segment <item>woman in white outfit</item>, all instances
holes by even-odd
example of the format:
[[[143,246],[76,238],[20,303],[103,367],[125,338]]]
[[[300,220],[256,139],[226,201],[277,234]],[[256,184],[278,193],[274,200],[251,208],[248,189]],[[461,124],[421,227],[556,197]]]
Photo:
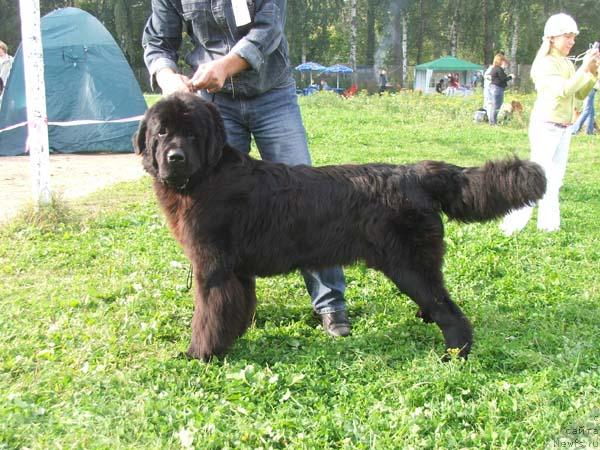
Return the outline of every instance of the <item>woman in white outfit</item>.
[[[537,93],[537,97],[531,116],[529,128],[529,136],[532,160],[538,163],[544,168],[547,179],[546,193],[539,203],[537,228],[546,231],[557,231],[560,227],[559,190],[562,185],[565,172],[572,133],[571,128],[574,118],[575,107],[580,105],[592,88],[598,77],[598,65],[600,61],[600,52],[596,49],[592,49],[587,52],[580,68],[576,71],[574,65],[567,57],[574,44],[578,29],[573,17],[562,13],[551,16],[545,24],[543,42],[532,65],[531,74]],[[532,215],[533,207],[526,207],[509,213],[503,220],[501,228],[505,235],[510,235],[524,228]]]

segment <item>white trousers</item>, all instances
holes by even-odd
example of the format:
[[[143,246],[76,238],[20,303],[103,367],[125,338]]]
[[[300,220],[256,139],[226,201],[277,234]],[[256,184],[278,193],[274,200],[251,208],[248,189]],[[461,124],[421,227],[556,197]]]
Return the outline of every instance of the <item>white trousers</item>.
[[[541,165],[545,172],[547,183],[546,193],[539,202],[537,225],[538,229],[546,231],[557,231],[560,227],[559,192],[564,179],[572,133],[571,127],[563,128],[550,123],[531,120],[529,128],[529,137],[531,149],[531,160]],[[513,211],[506,216],[501,225],[502,231],[507,235],[513,234],[525,227],[532,215],[533,206],[529,206]]]

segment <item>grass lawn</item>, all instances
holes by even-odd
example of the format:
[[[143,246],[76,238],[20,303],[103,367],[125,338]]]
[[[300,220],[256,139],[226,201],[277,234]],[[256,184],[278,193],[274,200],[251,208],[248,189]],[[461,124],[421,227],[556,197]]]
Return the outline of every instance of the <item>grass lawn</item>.
[[[381,275],[360,264],[346,268],[348,306],[353,326],[353,336],[336,340],[327,337],[312,318],[308,295],[298,273],[258,280],[259,303],[255,323],[225,357],[207,364],[182,358],[189,340],[193,298],[186,287],[188,263],[167,229],[153,195],[148,177],[99,192],[79,203],[58,203],[35,225],[25,214],[0,230],[0,449],[26,448],[145,449],[171,448],[418,449],[518,449],[573,448],[576,439],[600,449],[600,298],[597,278],[600,271],[600,137],[575,136],[562,195],[562,231],[550,234],[537,232],[534,220],[517,237],[503,237],[496,223],[463,225],[447,222],[445,277],[449,291],[474,324],[475,341],[469,361],[440,362],[444,342],[438,328],[415,319],[416,306]],[[463,165],[478,165],[490,158],[528,154],[526,117],[499,128],[471,122],[482,97],[452,98],[408,94],[356,97],[348,101],[327,93],[300,99],[314,164],[381,162],[400,163],[436,158]],[[529,111],[533,97],[519,97]]]

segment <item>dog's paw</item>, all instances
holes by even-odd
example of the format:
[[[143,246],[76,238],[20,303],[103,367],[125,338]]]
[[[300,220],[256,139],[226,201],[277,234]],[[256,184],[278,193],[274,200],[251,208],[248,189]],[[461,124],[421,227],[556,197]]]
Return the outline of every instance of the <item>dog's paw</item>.
[[[447,348],[445,354],[441,358],[441,362],[448,362],[452,360],[467,360],[470,349],[470,344],[462,348]]]
[[[203,362],[208,362],[215,356],[213,353],[194,348],[194,346],[190,346],[185,354],[188,359],[197,359],[205,361]]]
[[[432,318],[429,316],[430,315],[420,309],[416,312],[415,317],[419,318],[425,323],[432,323],[434,322]]]

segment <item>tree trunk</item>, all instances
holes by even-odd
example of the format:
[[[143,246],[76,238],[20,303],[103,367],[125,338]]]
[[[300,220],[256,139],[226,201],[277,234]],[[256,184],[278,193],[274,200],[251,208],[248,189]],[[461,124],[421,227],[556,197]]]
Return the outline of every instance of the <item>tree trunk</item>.
[[[517,78],[518,74],[517,62],[516,58],[517,54],[519,39],[519,27],[520,21],[518,9],[515,3],[513,19],[513,33],[511,43],[510,59],[511,61],[511,71]],[[518,80],[513,80],[514,83]]]
[[[350,4],[351,6],[351,18],[350,41],[350,64],[352,69],[354,70],[353,75],[353,79],[356,84],[357,79],[356,68],[357,31],[357,0],[351,0]]]
[[[423,46],[423,42],[425,23],[424,4],[424,0],[419,0],[419,25],[418,29],[416,47],[417,47],[416,64],[421,64],[422,60]]]
[[[130,64],[132,63],[136,53],[139,53],[138,43],[134,43],[130,31],[132,27],[129,15],[129,9],[127,3],[122,0],[117,0],[114,6],[114,10],[115,26],[120,46],[127,59]]]
[[[301,62],[304,63],[307,61],[307,44],[306,39],[305,37],[302,41],[301,54]]]
[[[456,0],[454,3],[454,8],[452,12],[452,20],[450,30],[450,55],[456,57],[457,53],[458,29],[459,16],[460,0]]]
[[[401,86],[402,88],[406,87],[408,66],[408,53],[407,49],[408,35],[408,13],[406,9],[401,12],[402,32],[402,67]]]
[[[374,4],[375,0],[368,0],[367,5],[367,39],[365,51],[365,63],[369,66],[373,66],[375,62],[375,38],[376,40],[375,31],[375,11],[376,5]]]
[[[392,64],[397,67],[402,65],[402,41],[401,30],[403,30],[402,23],[402,10],[398,9],[394,10],[392,9],[393,16],[392,19],[393,23],[392,34],[392,39],[393,45],[392,49],[393,55]]]
[[[492,40],[491,31],[489,21],[489,0],[483,0],[482,4],[483,12],[483,23],[484,43],[483,56],[484,64],[491,64],[492,60],[492,45],[493,47]]]

